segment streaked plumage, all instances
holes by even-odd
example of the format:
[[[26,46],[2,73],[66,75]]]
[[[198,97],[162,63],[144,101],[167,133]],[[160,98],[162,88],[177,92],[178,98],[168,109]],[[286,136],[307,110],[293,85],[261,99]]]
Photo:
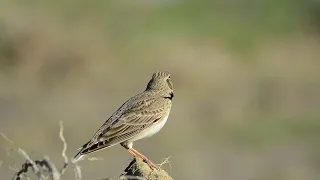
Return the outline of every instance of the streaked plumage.
[[[91,140],[81,147],[79,153],[74,158],[73,162],[79,161],[83,155],[115,145],[120,144],[127,149],[131,154],[140,156],[141,154],[132,148],[133,142],[146,137],[149,137],[158,132],[163,126],[168,118],[172,103],[173,93],[173,86],[170,78],[170,74],[166,72],[157,72],[153,74],[152,78],[149,82],[145,91],[131,98],[127,101],[115,112],[112,115],[99,129],[91,139]],[[155,164],[148,164],[153,166]]]

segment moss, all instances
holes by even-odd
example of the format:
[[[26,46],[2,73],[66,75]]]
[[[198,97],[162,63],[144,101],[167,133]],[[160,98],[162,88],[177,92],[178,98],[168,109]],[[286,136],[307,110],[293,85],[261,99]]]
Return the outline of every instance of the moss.
[[[173,180],[173,178],[168,175],[168,173],[160,168],[158,169],[151,169],[148,164],[143,161],[142,159],[138,158],[132,160],[129,165],[124,171],[125,172],[121,174],[120,179],[131,180],[138,180],[142,179],[153,180]]]

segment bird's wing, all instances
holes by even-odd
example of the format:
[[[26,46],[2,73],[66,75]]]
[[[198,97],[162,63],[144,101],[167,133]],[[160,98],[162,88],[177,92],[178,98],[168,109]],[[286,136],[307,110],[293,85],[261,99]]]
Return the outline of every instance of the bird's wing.
[[[152,100],[148,100],[133,102],[131,102],[131,106],[126,108],[121,115],[116,115],[116,112],[112,117],[119,117],[111,123],[108,121],[103,125],[100,128],[97,132],[89,142],[82,146],[80,151],[75,157],[90,153],[104,148],[110,147],[117,144],[121,143],[133,137],[149,127],[164,116],[165,112],[164,106],[159,105],[159,100],[158,102],[154,99]],[[121,108],[118,110],[118,113]],[[108,126],[105,125],[108,124]]]

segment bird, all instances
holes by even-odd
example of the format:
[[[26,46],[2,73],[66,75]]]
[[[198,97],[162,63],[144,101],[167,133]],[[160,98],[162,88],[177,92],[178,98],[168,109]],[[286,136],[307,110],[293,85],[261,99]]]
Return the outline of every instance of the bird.
[[[165,124],[168,118],[171,108],[174,95],[173,92],[173,85],[169,72],[161,71],[156,71],[152,76],[147,85],[146,89],[142,92],[134,96],[128,100],[106,120],[89,141],[79,148],[79,152],[75,156],[71,162],[76,163],[86,155],[93,152],[114,146],[119,144],[125,148],[133,157],[142,159],[152,168],[157,168],[157,166],[145,156],[133,148],[133,143],[138,140],[145,138],[150,137],[160,131],[160,130]]]

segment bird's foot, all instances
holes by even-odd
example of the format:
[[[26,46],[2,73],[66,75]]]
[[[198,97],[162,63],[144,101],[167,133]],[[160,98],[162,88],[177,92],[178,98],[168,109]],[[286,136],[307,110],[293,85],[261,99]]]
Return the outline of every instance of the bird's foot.
[[[151,169],[159,169],[159,167],[158,166],[148,159],[144,159],[144,161],[148,164]]]

